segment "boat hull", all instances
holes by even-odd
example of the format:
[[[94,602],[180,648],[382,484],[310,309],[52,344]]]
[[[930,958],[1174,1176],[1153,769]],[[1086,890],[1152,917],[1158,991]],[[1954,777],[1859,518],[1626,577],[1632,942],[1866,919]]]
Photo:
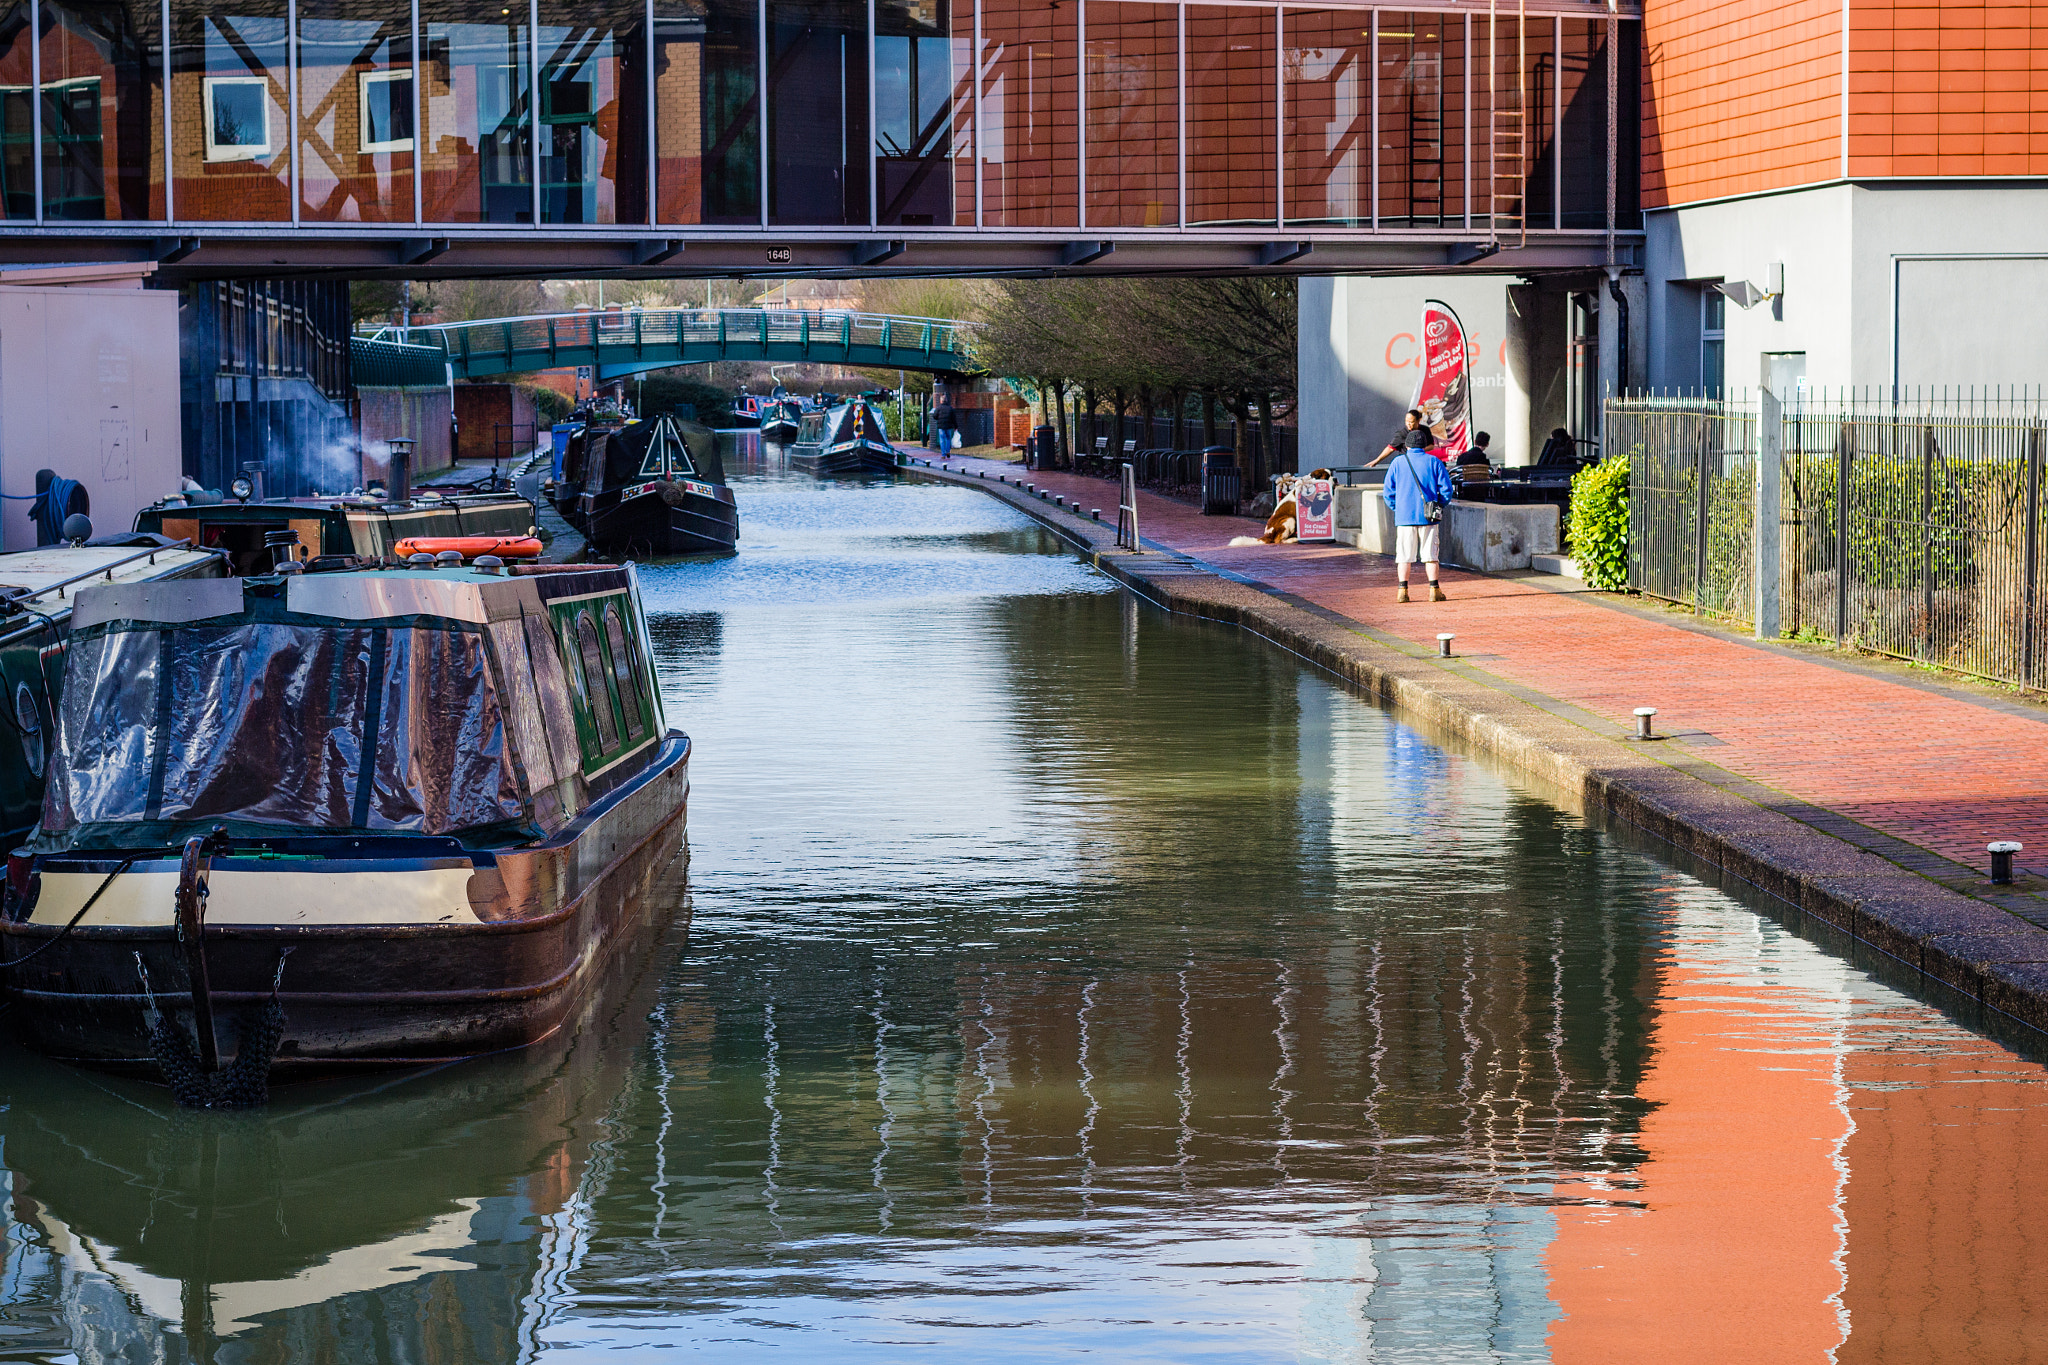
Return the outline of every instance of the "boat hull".
[[[576,506],[566,510],[570,520],[599,554],[621,557],[657,557],[735,552],[739,530],[737,509],[730,493],[719,485],[716,493],[699,493],[677,485],[666,493],[658,490],[620,497],[606,506],[600,497],[588,511]]]
[[[788,457],[789,467],[800,472],[827,477],[856,474],[895,467],[896,453],[893,447],[878,447],[866,442],[824,448],[802,445],[791,447]]]
[[[651,901],[648,891],[686,848],[688,740],[672,735],[649,768],[582,814],[563,834],[534,847],[500,851],[488,886],[510,889],[512,917],[452,924],[207,924],[202,938],[224,1066],[276,989],[287,1022],[270,1074],[277,1079],[378,1067],[420,1065],[524,1047],[550,1037],[571,1017],[619,944],[671,909]],[[158,1010],[191,1037],[193,1011],[183,951],[169,926],[83,925],[8,976],[14,1018],[28,1045],[63,1061],[153,1076],[159,1071],[147,1043],[148,1003],[137,958],[146,971]],[[10,961],[51,943],[60,929],[40,923],[0,924],[0,943]],[[336,877],[360,871],[368,860],[360,853],[334,863]],[[295,874],[318,874],[319,862],[294,864]],[[223,858],[216,874],[236,866]]]
[[[785,416],[761,422],[759,430],[764,439],[780,443],[788,442],[796,436],[799,424]]]

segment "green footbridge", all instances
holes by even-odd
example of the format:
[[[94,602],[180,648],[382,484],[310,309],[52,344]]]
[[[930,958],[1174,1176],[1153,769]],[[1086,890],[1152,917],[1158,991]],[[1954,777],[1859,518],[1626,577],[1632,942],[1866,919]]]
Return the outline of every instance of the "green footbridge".
[[[674,366],[732,360],[780,363],[815,363],[947,373],[976,371],[968,346],[968,326],[958,321],[844,311],[664,308],[573,312],[410,327],[406,333],[390,326],[355,338],[352,353],[358,384],[412,384],[476,378],[572,366],[592,366],[598,378],[607,380]]]

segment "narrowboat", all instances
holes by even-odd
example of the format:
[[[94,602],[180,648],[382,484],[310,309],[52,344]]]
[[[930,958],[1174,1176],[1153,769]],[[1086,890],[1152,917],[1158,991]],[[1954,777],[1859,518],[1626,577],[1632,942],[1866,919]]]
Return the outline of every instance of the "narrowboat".
[[[632,567],[441,563],[422,555],[419,567],[306,569],[288,560],[273,575],[93,587],[77,594],[57,729],[38,831],[10,862],[0,940],[13,1016],[30,1046],[61,1060],[162,1077],[181,1103],[216,1108],[262,1102],[270,1078],[458,1059],[533,1044],[558,1030],[601,970],[652,878],[683,849],[690,740],[666,726]]]
[[[758,428],[761,422],[763,399],[742,389],[736,396],[727,414],[731,426],[735,428]]]
[[[561,515],[586,538],[595,552],[624,558],[733,553],[739,530],[736,500],[726,480],[715,434],[708,428],[663,414],[650,420],[593,421],[570,442],[562,478],[553,484],[550,496]]]
[[[886,425],[865,397],[836,400],[829,404],[803,413],[797,439],[788,449],[788,465],[797,470],[828,477],[895,468],[898,453],[888,439]]]
[[[164,499],[138,513],[134,529],[192,542],[196,548],[226,552],[234,575],[270,571],[278,541],[295,532],[293,556],[303,563],[345,555],[375,561],[394,555],[400,541],[419,538],[534,535],[537,517],[532,502],[513,494],[415,489],[407,499],[388,499],[358,494],[310,498],[233,500],[196,504],[187,496]]]
[[[802,408],[802,402],[778,385],[774,393],[761,405],[759,426],[763,440],[785,443],[796,437],[799,431]]]
[[[7,736],[0,740],[0,836],[6,849],[14,849],[32,832],[41,809],[47,756],[54,736],[64,676],[64,660],[77,593],[90,584],[129,584],[224,576],[226,556],[140,535],[108,538],[116,543],[58,545],[0,555],[0,698]]]

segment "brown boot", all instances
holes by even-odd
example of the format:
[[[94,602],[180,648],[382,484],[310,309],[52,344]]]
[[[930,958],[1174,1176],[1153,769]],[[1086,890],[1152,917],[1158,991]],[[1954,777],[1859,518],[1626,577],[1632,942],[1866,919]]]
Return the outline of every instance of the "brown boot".
[[[1446,596],[1438,582],[1432,579],[1430,586],[1431,587],[1431,602],[1442,602],[1446,600]]]
[[[1398,584],[1397,599],[1397,603],[1407,603],[1410,601],[1408,584],[1405,581]]]

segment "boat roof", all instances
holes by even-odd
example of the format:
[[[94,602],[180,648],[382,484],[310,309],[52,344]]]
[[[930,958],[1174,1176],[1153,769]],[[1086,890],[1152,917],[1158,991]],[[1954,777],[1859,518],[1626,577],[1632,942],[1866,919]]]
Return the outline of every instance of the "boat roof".
[[[178,547],[66,545],[0,554],[0,602],[29,606],[48,613],[54,606],[67,605],[74,592],[90,583],[134,583],[191,573],[219,556],[211,552]]]
[[[597,564],[585,566],[547,566],[545,573],[498,570],[467,565],[441,568],[382,568],[235,578],[99,584],[80,589],[72,620],[76,629],[113,621],[174,625],[243,614],[251,597],[274,604],[282,591],[284,611],[325,618],[356,621],[427,617],[482,625],[540,610],[546,603],[624,591],[630,584],[631,567]]]

